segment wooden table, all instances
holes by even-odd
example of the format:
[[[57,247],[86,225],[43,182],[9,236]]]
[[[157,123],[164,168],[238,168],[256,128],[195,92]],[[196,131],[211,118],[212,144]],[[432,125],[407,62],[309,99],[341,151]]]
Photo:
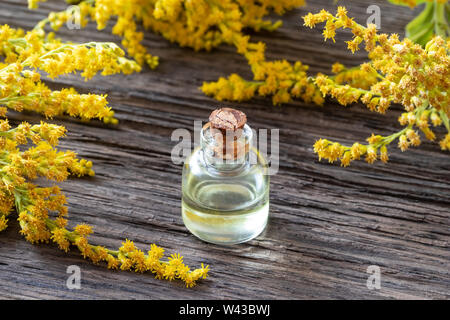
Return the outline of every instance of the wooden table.
[[[198,88],[204,81],[211,81],[234,72],[250,77],[249,67],[231,46],[223,46],[210,53],[182,49],[155,34],[146,32],[144,44],[162,59],[156,71],[145,69],[140,73],[128,76],[97,77],[87,83],[77,76],[64,77],[47,83],[54,88],[73,86],[81,92],[107,93],[120,121],[119,126],[107,126],[97,121],[86,123],[63,117],[51,121],[67,126],[68,136],[62,140],[61,148],[75,150],[81,156],[94,162],[96,178],[71,179],[61,185],[69,200],[70,226],[84,221],[96,227],[92,242],[117,249],[124,238],[132,239],[144,250],[153,242],[163,247],[170,253],[180,252],[191,267],[198,267],[202,261],[211,267],[210,277],[191,290],[181,283],[156,280],[152,275],[108,270],[84,260],[75,248],[67,255],[52,244],[32,245],[19,235],[19,226],[13,215],[9,228],[0,235],[0,298],[115,299],[271,299],[450,298],[450,274],[449,270],[450,162],[449,153],[442,152],[437,144],[424,141],[421,146],[403,153],[394,146],[390,149],[391,159],[388,165],[357,162],[346,168],[318,161],[311,148],[316,139],[323,137],[349,144],[366,138],[373,132],[386,135],[399,130],[397,119],[402,109],[396,105],[385,115],[373,113],[360,105],[345,108],[330,101],[322,108],[300,102],[274,107],[269,99],[258,98],[248,103],[219,103],[205,96]],[[280,128],[280,171],[271,180],[271,217],[267,230],[255,240],[245,244],[228,247],[207,244],[192,236],[185,228],[180,215],[182,166],[171,163],[171,149],[177,143],[170,140],[171,132],[179,127],[193,131],[193,120],[204,120],[217,105],[238,107],[246,113],[253,128]],[[365,59],[364,51],[352,56],[345,48],[343,41],[349,34],[339,34],[336,44],[322,42],[321,30],[311,30],[301,27],[301,17],[310,11],[315,12],[324,7],[334,10],[333,0],[309,0],[309,6],[283,16],[284,26],[274,33],[263,32],[252,35],[253,40],[264,40],[268,47],[268,59],[300,59],[311,66],[311,73],[327,72],[334,61],[354,66]],[[340,1],[359,22],[366,23],[368,5],[377,3],[381,8],[382,32],[400,32],[415,13],[409,9],[392,5],[385,1],[353,1]],[[0,22],[27,29],[31,28],[51,10],[62,10],[66,5],[61,1],[50,1],[41,5],[38,11],[27,10],[25,0],[2,0],[0,4]],[[97,32],[94,23],[83,30],[60,29],[59,36],[74,41],[120,41],[107,30]],[[82,290],[69,290],[66,286],[68,265],[78,265],[82,272]],[[379,266],[381,271],[381,290],[369,290],[366,285],[369,265]],[[36,114],[11,112],[9,117],[16,122],[23,121],[37,122],[43,118]]]

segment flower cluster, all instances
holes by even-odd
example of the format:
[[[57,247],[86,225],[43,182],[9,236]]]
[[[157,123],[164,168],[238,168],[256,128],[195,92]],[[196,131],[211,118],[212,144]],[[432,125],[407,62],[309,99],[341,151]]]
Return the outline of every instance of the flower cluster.
[[[158,57],[152,56],[142,44],[143,33],[138,30],[138,24],[142,24],[145,29],[159,33],[172,42],[198,50],[202,49],[209,50],[218,46],[223,43],[233,44],[234,35],[241,34],[244,28],[273,30],[280,25],[281,21],[273,22],[263,19],[271,10],[280,15],[290,9],[303,4],[305,0],[265,0],[261,1],[249,0],[245,1],[229,0],[198,0],[194,1],[180,0],[82,0],[78,1],[67,1],[71,3],[76,2],[77,6],[72,6],[61,12],[53,12],[36,27],[42,29],[46,24],[50,24],[53,29],[58,29],[65,23],[69,21],[77,21],[82,28],[91,20],[96,21],[98,29],[104,29],[111,18],[117,18],[112,30],[113,34],[122,37],[122,44],[130,55],[140,64],[147,63],[152,69],[158,65]],[[29,0],[29,7],[34,9],[37,5],[37,0]]]
[[[339,159],[344,167],[363,156],[369,164],[378,159],[384,162],[388,161],[387,145],[398,139],[398,145],[403,152],[410,146],[420,145],[420,138],[415,128],[421,130],[427,139],[434,140],[436,135],[430,128],[430,122],[435,126],[444,125],[448,132],[440,144],[442,150],[450,150],[450,127],[449,123],[450,109],[450,60],[449,56],[450,44],[438,36],[429,41],[424,48],[406,38],[400,41],[397,35],[377,34],[375,25],[363,27],[347,16],[346,8],[339,7],[336,16],[324,10],[317,14],[309,14],[304,17],[305,25],[312,28],[319,23],[326,22],[323,34],[325,39],[334,39],[337,30],[341,28],[349,28],[353,34],[353,39],[347,42],[349,50],[353,52],[359,49],[359,45],[364,42],[370,61],[355,68],[365,74],[368,81],[362,86],[350,80],[318,75],[315,81],[323,94],[332,96],[341,104],[345,105],[359,101],[367,105],[370,110],[385,113],[391,103],[403,104],[405,111],[399,119],[399,123],[406,127],[395,134],[385,137],[374,135],[367,139],[368,146],[357,143],[349,147],[323,139],[316,142],[314,148],[319,157],[333,162]],[[335,65],[336,71],[342,71],[343,66]]]
[[[60,151],[56,148],[59,138],[65,135],[66,131],[64,127],[42,122],[38,125],[31,125],[25,122],[12,128],[7,119],[0,120],[0,200],[1,230],[6,229],[7,217],[15,207],[18,211],[34,213],[35,219],[30,219],[29,240],[39,241],[45,232],[33,232],[42,226],[47,216],[45,208],[65,213],[67,209],[63,208],[64,198],[57,187],[39,188],[30,182],[40,177],[44,177],[50,180],[65,181],[71,173],[78,176],[87,175],[93,176],[92,163],[83,159],[78,159],[73,151]],[[25,148],[29,141],[33,143],[32,147]],[[19,204],[25,204],[19,210]],[[38,217],[44,220],[38,221]]]
[[[99,72],[103,75],[109,75],[121,72],[127,74],[140,70],[140,66],[131,60],[124,58],[124,52],[113,43],[90,43],[80,44],[64,43],[54,38],[53,34],[47,35],[38,29],[26,33],[22,30],[10,28],[7,24],[0,27],[0,28],[0,55],[4,55],[4,62],[0,64],[0,106],[20,111],[29,110],[41,113],[50,118],[56,116],[64,114],[85,119],[99,118],[108,123],[117,123],[113,112],[107,105],[106,97],[102,95],[86,94],[78,94],[73,88],[52,91],[41,81],[41,77],[37,70],[39,69],[47,73],[50,78],[55,78],[61,75],[79,72],[87,81]]]
[[[320,92],[312,80],[307,74],[308,66],[303,64],[299,61],[292,64],[285,60],[271,61],[266,61],[264,53],[266,46],[262,43],[249,43],[241,38],[240,36],[236,42],[239,50],[243,52],[250,66],[254,76],[253,81],[246,80],[236,74],[233,74],[227,78],[221,78],[215,82],[205,82],[202,87],[202,91],[220,101],[224,100],[239,101],[248,100],[252,98],[256,95],[263,96],[272,96],[272,101],[274,105],[290,102],[294,98],[300,98],[306,102],[312,102],[321,106],[324,100]]]
[[[60,12],[53,12],[36,26],[36,30],[43,30],[46,24],[57,30],[66,22],[76,20],[83,28],[90,19],[95,20],[99,29],[103,29],[112,17],[118,17],[112,32],[123,37],[122,43],[131,55],[141,64],[145,61],[153,68],[158,63],[140,44],[144,34],[136,31],[136,23],[141,22],[145,28],[161,33],[164,37],[183,46],[187,46],[197,50],[204,49],[209,50],[223,43],[234,45],[239,53],[245,56],[253,72],[254,78],[251,82],[234,73],[227,78],[220,78],[217,82],[205,83],[202,87],[203,92],[220,100],[242,101],[250,99],[256,95],[265,96],[270,94],[275,105],[288,102],[293,98],[300,98],[308,102],[313,102],[319,105],[323,103],[323,98],[307,74],[308,67],[299,62],[292,64],[284,60],[278,61],[265,61],[265,43],[252,43],[249,36],[243,34],[243,28],[274,30],[281,25],[281,21],[272,22],[263,18],[272,10],[279,14],[293,8],[304,4],[304,0],[264,1],[210,1],[158,0],[138,1],[83,0],[68,2],[78,4]],[[355,82],[367,74],[356,70],[343,70],[337,78],[349,80],[352,76]],[[38,1],[29,1],[30,8],[35,8]]]
[[[450,5],[448,1],[449,0],[388,0],[393,3],[401,5],[405,5],[413,8],[421,3],[426,2],[425,7],[421,13],[406,26],[406,36],[411,40],[424,46],[427,42],[431,40],[433,36],[440,36],[445,39],[450,37],[450,28],[449,19]]]
[[[330,77],[337,84],[347,84],[352,87],[357,88],[368,90],[373,84],[375,84],[378,80],[377,74],[373,72],[370,68],[366,68],[364,64],[363,65],[350,68],[346,68],[343,64],[336,62],[338,63],[333,64],[331,71],[336,75]]]
[[[63,152],[56,149],[58,139],[66,133],[64,127],[43,123],[31,126],[27,123],[23,123],[12,129],[7,120],[0,120],[0,143],[1,147],[0,160],[2,167],[0,171],[1,182],[0,187],[0,232],[7,227],[7,218],[14,206],[19,214],[20,231],[30,243],[54,241],[61,250],[68,251],[71,245],[76,246],[84,257],[96,263],[105,261],[110,269],[133,270],[140,272],[149,271],[155,273],[157,278],[170,280],[179,279],[185,282],[188,287],[194,286],[196,281],[207,276],[208,266],[191,271],[183,262],[182,257],[173,254],[167,261],[161,261],[165,251],[155,245],[151,245],[151,249],[147,255],[133,246],[132,242],[127,240],[117,252],[100,246],[94,246],[88,243],[89,236],[92,232],[92,227],[84,224],[77,225],[72,232],[66,228],[67,222],[67,215],[66,198],[57,186],[40,188],[28,181],[41,177],[56,181],[66,180],[70,174],[79,176],[86,175],[93,176],[92,163],[83,159],[77,159],[76,154],[70,151]],[[29,139],[35,145],[24,151],[19,151],[19,146],[27,144]]]
[[[67,251],[71,245],[75,246],[81,251],[82,255],[96,263],[103,261],[112,269],[133,270],[140,272],[149,271],[155,273],[157,278],[172,280],[181,279],[189,287],[195,285],[196,281],[207,276],[208,266],[191,271],[184,263],[180,255],[173,255],[166,261],[162,261],[164,250],[154,245],[146,256],[128,241],[117,251],[89,244],[88,238],[92,231],[91,227],[83,224],[76,226],[73,232],[67,229],[67,216],[66,197],[56,185],[49,187],[37,187],[35,180],[42,178],[58,182],[64,181],[71,175],[82,176],[86,175],[93,176],[92,162],[78,158],[73,151],[60,151],[56,147],[60,138],[67,132],[64,127],[42,122],[36,126],[24,122],[12,128],[8,120],[3,118],[0,122],[0,232],[8,227],[8,217],[15,208],[17,212],[22,234],[32,243],[54,241],[62,250]],[[117,123],[113,112],[107,105],[106,97],[102,95],[88,94],[79,94],[72,88],[55,91],[50,90],[42,81],[38,70],[45,71],[52,79],[64,74],[80,72],[85,79],[89,79],[99,72],[104,76],[120,72],[127,74],[139,70],[140,66],[136,62],[124,58],[124,52],[114,44],[93,42],[84,44],[64,43],[38,29],[27,32],[4,25],[0,27],[0,56],[5,57],[0,64],[0,117],[5,118],[8,108],[19,111],[30,110],[41,113],[50,118],[57,115],[66,114],[84,119],[98,118],[109,123]]]
[[[211,83],[204,83],[202,89],[205,94],[210,95],[219,100],[241,101],[250,99],[256,95],[263,96],[271,96],[275,105],[288,102],[293,98],[300,98],[308,102],[313,102],[319,105],[323,103],[323,98],[306,72],[308,67],[299,62],[292,64],[286,61],[266,61],[264,53],[266,46],[262,43],[252,43],[249,36],[243,33],[243,28],[251,28],[255,30],[274,30],[281,25],[281,21],[272,21],[263,19],[271,10],[280,15],[286,11],[304,4],[304,0],[266,0],[262,1],[210,0],[187,1],[183,0],[154,0],[140,1],[84,0],[79,2],[77,11],[72,7],[63,12],[51,13],[48,18],[39,23],[37,28],[42,29],[49,23],[55,30],[77,15],[78,21],[82,27],[91,19],[96,21],[99,29],[103,29],[112,16],[117,17],[117,21],[111,32],[123,38],[122,44],[127,50],[128,54],[141,64],[145,62],[153,68],[157,66],[157,58],[149,54],[141,44],[143,34],[137,31],[136,23],[141,22],[145,29],[159,33],[172,42],[198,50],[210,50],[223,43],[234,45],[239,53],[245,56],[254,74],[254,81],[248,81],[235,74]],[[35,7],[36,2],[32,1],[29,7]]]

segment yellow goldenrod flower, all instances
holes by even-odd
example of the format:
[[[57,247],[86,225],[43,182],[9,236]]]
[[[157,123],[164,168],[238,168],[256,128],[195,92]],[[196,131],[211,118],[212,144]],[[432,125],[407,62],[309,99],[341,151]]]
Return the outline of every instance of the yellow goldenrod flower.
[[[46,72],[51,79],[64,74],[79,72],[86,80],[91,78],[99,72],[105,76],[121,72],[127,74],[141,70],[136,62],[126,59],[122,50],[113,43],[95,43],[77,44],[63,43],[59,40],[38,30],[34,30],[26,33],[21,30],[13,29],[4,24],[0,29],[0,55],[4,55],[7,64],[0,69],[0,108],[0,115],[5,115],[5,107],[19,111],[28,110],[41,113],[49,118],[63,114],[86,119],[98,118],[108,123],[117,123],[113,112],[107,105],[106,97],[102,95],[86,94],[78,94],[73,88],[56,91],[50,90],[42,81],[37,69]]]
[[[122,37],[122,44],[126,49],[128,54],[140,64],[147,63],[152,69],[158,65],[158,58],[150,55],[142,45],[143,33],[138,31],[137,23],[142,23],[145,29],[159,33],[172,42],[198,50],[210,50],[224,43],[236,46],[238,53],[245,56],[254,74],[254,81],[247,81],[236,75],[220,79],[216,82],[204,84],[201,90],[219,100],[228,100],[239,101],[248,100],[257,95],[263,96],[270,95],[274,105],[290,102],[293,98],[298,98],[321,105],[324,101],[319,91],[306,73],[307,67],[299,62],[293,65],[284,60],[271,62],[266,61],[264,55],[264,43],[251,43],[248,36],[243,34],[243,28],[274,30],[281,25],[281,21],[272,22],[263,18],[273,11],[278,14],[282,14],[286,11],[304,4],[304,0],[266,0],[262,1],[211,0],[207,1],[167,0],[128,1],[122,0],[80,0],[78,6],[79,10],[75,10],[71,7],[65,11],[52,13],[44,20],[39,23],[35,30],[42,30],[47,23],[56,30],[80,12],[81,27],[90,19],[95,20],[99,29],[103,29],[110,19],[117,18],[112,32]],[[48,65],[48,70],[56,72],[62,67],[57,64]]]
[[[398,139],[398,147],[404,152],[411,146],[420,146],[420,137],[414,127],[419,128],[430,141],[436,138],[429,126],[429,120],[435,127],[443,124],[450,133],[450,71],[449,42],[437,36],[429,41],[424,48],[408,39],[399,40],[397,35],[378,34],[374,25],[363,27],[347,16],[345,8],[339,7],[336,16],[324,10],[317,14],[309,14],[304,17],[304,25],[314,27],[319,23],[326,22],[324,29],[324,39],[333,38],[337,29],[349,28],[353,34],[353,39],[349,49],[353,52],[364,42],[370,61],[354,68],[347,69],[339,63],[333,66],[332,71],[337,74],[333,76],[319,75],[314,79],[322,94],[331,96],[344,106],[361,100],[370,110],[385,113],[392,102],[402,104],[406,111],[397,119],[405,128],[389,136],[373,135],[367,139],[368,145],[354,144],[351,148],[319,138],[313,149],[319,156],[333,162],[340,159],[343,166],[347,166],[351,161],[359,159],[364,155],[367,162],[372,163],[379,159],[383,162],[388,162],[387,145]],[[442,149],[447,150],[448,139],[444,138],[440,143]],[[349,149],[351,156],[347,153]]]
[[[112,33],[122,37],[122,44],[127,50],[128,54],[140,64],[147,63],[152,69],[158,65],[158,57],[152,56],[141,43],[144,36],[138,29],[137,23],[141,23],[145,29],[154,31],[162,35],[171,42],[176,42],[181,46],[187,46],[197,50],[203,49],[210,50],[224,43],[232,44],[237,35],[241,35],[244,28],[273,30],[280,26],[281,21],[273,22],[263,19],[272,10],[278,14],[283,14],[285,11],[304,4],[304,0],[268,0],[262,1],[211,0],[207,1],[169,0],[79,0],[77,6],[80,10],[74,10],[73,5],[63,12],[51,12],[47,18],[38,24],[37,29],[42,30],[47,23],[57,31],[66,21],[73,20],[76,14],[83,28],[91,18],[97,23],[98,29],[103,29],[109,20],[115,18],[116,22],[112,29]],[[29,0],[29,8],[35,8],[38,0]]]
[[[322,95],[314,83],[307,74],[308,66],[304,65],[298,61],[293,65],[285,60],[273,61],[266,61],[264,53],[266,47],[261,43],[257,44],[251,43],[246,43],[247,47],[238,49],[243,51],[252,70],[254,77],[253,81],[246,80],[235,74],[233,74],[227,78],[220,78],[217,82],[203,83],[202,90],[205,94],[210,95],[219,101],[223,100],[240,101],[252,99],[256,95],[264,96],[271,95],[273,104],[277,105],[290,102],[294,98],[300,98],[306,102],[311,102],[320,105],[324,102]],[[241,37],[237,36],[238,42]]]
[[[66,198],[57,186],[41,188],[34,184],[34,180],[44,178],[58,182],[66,180],[71,175],[82,176],[86,175],[93,176],[92,162],[84,159],[79,159],[73,151],[61,151],[57,149],[59,139],[67,133],[64,127],[44,122],[34,125],[24,122],[13,128],[7,119],[0,119],[0,231],[6,229],[10,212],[16,209],[22,235],[32,243],[54,241],[62,251],[68,251],[71,246],[76,246],[84,257],[95,263],[105,262],[110,269],[134,270],[138,272],[150,271],[160,276],[166,274],[169,279],[182,279],[190,287],[208,271],[203,268],[181,274],[178,269],[182,267],[182,256],[173,256],[178,262],[174,275],[164,270],[173,262],[160,260],[164,257],[164,250],[152,244],[151,255],[147,256],[130,241],[126,240],[123,247],[116,251],[89,244],[88,238],[92,231],[92,227],[85,224],[77,225],[73,231],[67,230],[67,215]],[[38,28],[27,33],[3,24],[0,28],[0,56],[4,56],[0,68],[0,117],[5,117],[7,109],[36,111],[50,118],[57,115],[66,114],[84,119],[99,118],[108,123],[115,123],[114,114],[107,105],[106,97],[102,95],[88,94],[79,94],[72,88],[52,91],[42,82],[38,69],[45,72],[52,78],[69,73],[80,72],[86,80],[98,73],[108,75],[121,72],[126,74],[140,70],[140,66],[136,62],[126,59],[122,50],[114,44],[93,42],[84,44],[63,43]],[[57,24],[57,17],[51,16],[50,20]]]
[[[7,224],[8,220],[4,217],[6,216],[1,215],[0,218],[0,232],[6,229],[7,228]]]

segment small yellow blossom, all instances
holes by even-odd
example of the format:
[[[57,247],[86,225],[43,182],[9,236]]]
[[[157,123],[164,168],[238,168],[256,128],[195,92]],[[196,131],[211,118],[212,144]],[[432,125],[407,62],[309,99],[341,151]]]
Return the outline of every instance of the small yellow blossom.
[[[7,228],[7,224],[8,220],[4,217],[6,216],[1,215],[0,218],[0,232],[6,229]]]
[[[85,237],[89,236],[93,231],[92,232],[92,227],[88,225],[84,224],[80,224],[76,226],[74,230],[76,230],[74,231],[80,235],[80,236]]]

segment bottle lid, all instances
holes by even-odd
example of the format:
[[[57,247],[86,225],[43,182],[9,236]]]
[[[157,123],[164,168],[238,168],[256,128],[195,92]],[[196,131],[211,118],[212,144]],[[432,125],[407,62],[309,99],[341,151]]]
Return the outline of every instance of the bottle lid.
[[[240,158],[248,152],[249,148],[249,139],[251,139],[251,129],[246,125],[247,119],[246,114],[236,109],[224,107],[214,110],[209,117],[209,123],[205,124],[205,128],[209,127],[209,134],[214,142],[214,146],[212,149],[214,157],[231,160]]]
[[[211,128],[216,129],[223,131],[236,131],[243,128],[247,121],[246,114],[238,110],[230,108],[221,108],[213,111],[209,116],[209,120],[211,124]]]

